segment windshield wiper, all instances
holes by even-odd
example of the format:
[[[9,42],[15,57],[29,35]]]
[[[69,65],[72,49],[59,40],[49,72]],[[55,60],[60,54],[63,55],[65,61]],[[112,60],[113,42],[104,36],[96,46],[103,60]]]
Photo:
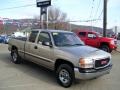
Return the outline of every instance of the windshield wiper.
[[[59,45],[62,46],[83,46],[85,44],[62,44],[64,45]]]
[[[83,46],[85,44],[73,44],[79,46]]]
[[[74,45],[68,44],[64,44],[61,46],[72,46]]]

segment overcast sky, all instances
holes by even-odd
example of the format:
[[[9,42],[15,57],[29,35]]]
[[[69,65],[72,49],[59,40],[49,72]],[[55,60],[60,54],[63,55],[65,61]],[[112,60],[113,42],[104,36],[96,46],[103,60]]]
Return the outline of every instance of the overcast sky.
[[[101,15],[101,13],[103,9],[103,0],[52,0],[52,6],[54,6],[58,8],[62,11],[66,13],[68,17],[69,20],[74,21],[82,20],[82,21],[86,20],[97,19],[102,19],[97,21],[91,22],[78,22],[74,24],[88,25],[92,25],[95,26],[102,27],[102,22],[103,24],[102,18],[103,12]],[[1,0],[0,5],[0,17],[5,18],[16,18],[14,19],[21,18],[32,18],[36,15],[40,15],[39,14],[40,9],[35,6],[37,5],[31,5],[33,6],[19,8],[13,9],[4,9],[7,8],[22,6],[32,4],[36,4],[36,0]],[[115,25],[119,26],[120,24],[120,0],[108,0],[108,22],[107,24],[108,28],[111,28],[115,26]]]

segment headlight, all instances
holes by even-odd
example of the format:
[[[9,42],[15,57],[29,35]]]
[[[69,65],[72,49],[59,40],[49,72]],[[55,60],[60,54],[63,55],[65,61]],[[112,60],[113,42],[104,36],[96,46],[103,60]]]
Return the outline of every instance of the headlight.
[[[115,44],[115,41],[113,40],[109,43],[114,44]]]
[[[94,60],[90,59],[81,58],[79,62],[80,69],[81,68],[93,68],[94,66]]]

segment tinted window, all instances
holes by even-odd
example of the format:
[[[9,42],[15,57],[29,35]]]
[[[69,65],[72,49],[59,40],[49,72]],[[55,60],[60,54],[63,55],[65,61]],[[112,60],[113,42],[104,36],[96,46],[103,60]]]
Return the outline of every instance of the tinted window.
[[[25,37],[17,37],[13,39],[23,40],[21,41],[26,41],[28,39]]]
[[[83,45],[83,42],[73,33],[67,33],[57,32],[53,32],[52,34],[54,41],[55,45],[58,46],[76,46]]]
[[[30,35],[29,40],[31,42],[35,42],[38,32],[39,31],[32,31]]]
[[[85,37],[86,36],[86,32],[80,32],[79,35],[81,37]]]
[[[41,32],[38,38],[38,42],[44,42],[42,41],[46,42],[50,42],[50,38],[49,33],[45,32]]]

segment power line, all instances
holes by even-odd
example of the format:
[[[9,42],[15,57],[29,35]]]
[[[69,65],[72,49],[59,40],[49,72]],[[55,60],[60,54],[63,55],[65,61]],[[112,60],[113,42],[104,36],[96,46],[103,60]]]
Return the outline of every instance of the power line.
[[[0,9],[0,11],[8,10],[21,8],[26,7],[28,7],[36,5],[37,4],[28,4],[26,5],[13,7],[5,8]],[[101,20],[100,18],[103,12],[103,9],[99,17],[98,18],[98,19],[85,20],[81,21],[83,20],[72,21],[68,21],[71,22],[89,22]],[[91,14],[92,16],[93,7],[92,5],[92,9]],[[93,3],[94,3],[94,0],[93,1]],[[93,5],[94,5],[94,4],[93,4]]]
[[[11,4],[18,3],[25,3],[25,0],[18,0],[20,1],[16,0],[18,1],[15,0],[13,1],[7,1],[7,4]],[[32,1],[28,2],[27,0],[27,3],[30,3]],[[32,2],[33,4],[33,1]]]
[[[100,19],[92,19],[90,20],[82,20],[70,21],[67,22],[86,22],[97,21],[102,20]]]
[[[95,0],[92,0],[92,6],[90,14],[90,17],[88,17],[92,19],[93,15],[94,3]],[[93,24],[92,26],[93,23],[91,19],[90,23],[91,21],[91,27],[93,31],[93,26],[92,28]]]
[[[98,19],[100,19],[103,13],[103,8],[100,14],[99,13]],[[107,0],[107,4],[108,2],[110,0]]]
[[[103,13],[103,8],[99,16],[98,15],[98,19],[100,19]]]
[[[0,11],[7,10],[20,8],[33,6],[37,4],[28,4],[26,5],[14,7],[4,8],[0,9]]]
[[[100,7],[101,1],[102,0],[99,0],[98,7],[97,6],[96,12],[94,16],[94,18],[97,14]]]
[[[93,18],[92,17],[94,6],[94,1],[96,0],[92,0],[92,5],[89,18]]]
[[[102,19],[92,19],[90,20],[74,20],[70,21],[72,20],[68,21],[48,21],[46,22],[51,23],[64,22],[69,22],[67,23],[72,22],[85,22],[98,21]]]

